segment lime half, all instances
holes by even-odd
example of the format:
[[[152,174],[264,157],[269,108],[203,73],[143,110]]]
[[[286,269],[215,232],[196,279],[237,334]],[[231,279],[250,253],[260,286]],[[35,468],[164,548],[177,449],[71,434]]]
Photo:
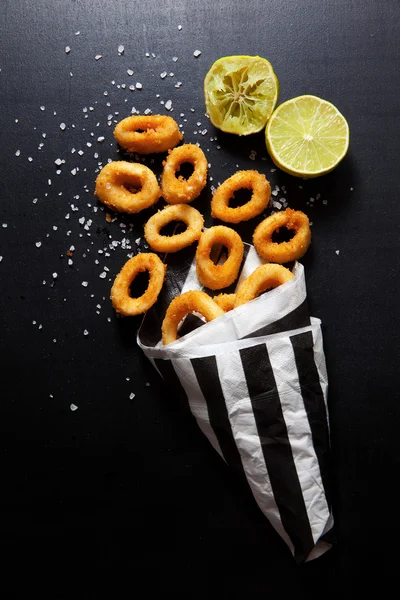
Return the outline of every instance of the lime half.
[[[222,131],[239,135],[248,135],[261,131],[265,126],[274,109],[278,98],[279,84],[271,64],[265,59],[258,56],[230,56],[221,58],[214,62],[207,74],[204,81],[205,104],[207,112],[213,125]]]
[[[266,143],[268,151],[274,163],[281,169],[292,175],[307,178],[317,177],[333,170],[346,155],[349,144],[349,129],[347,121],[334,105],[315,96],[305,95],[287,101],[280,105],[271,116],[266,128]]]

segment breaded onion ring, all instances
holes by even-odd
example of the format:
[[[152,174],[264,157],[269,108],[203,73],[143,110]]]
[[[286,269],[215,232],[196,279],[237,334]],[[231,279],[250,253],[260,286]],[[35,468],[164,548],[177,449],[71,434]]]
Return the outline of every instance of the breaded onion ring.
[[[117,141],[123,148],[129,152],[135,152],[141,154],[146,154],[163,152],[175,147],[182,140],[182,135],[176,122],[172,117],[159,115],[130,116],[124,119],[117,124],[114,130],[114,135]]]
[[[174,298],[171,302],[166,312],[162,325],[162,343],[165,345],[174,341],[179,337],[177,332],[179,324],[185,316],[192,312],[200,313],[208,322],[224,314],[224,311],[214,302],[212,298],[202,291],[189,291]]]
[[[203,218],[200,212],[193,208],[184,204],[180,204],[166,207],[155,214],[148,220],[144,227],[144,233],[146,240],[152,249],[156,251],[169,253],[176,252],[190,245],[200,238],[204,222]],[[182,221],[187,225],[187,229],[181,233],[170,236],[160,234],[160,230],[172,221]]]
[[[239,234],[229,227],[223,226],[214,226],[203,232],[199,241],[196,253],[196,268],[198,279],[202,285],[213,290],[223,289],[229,286],[237,279],[243,256],[244,245]],[[210,256],[213,246],[220,244],[228,249],[228,256],[226,260],[223,264],[215,264]]]
[[[199,146],[192,144],[184,144],[169,152],[168,156],[165,161],[161,181],[161,194],[168,204],[189,203],[199,196],[206,184],[208,165],[207,160],[203,152]],[[193,166],[194,170],[188,179],[186,179],[180,175],[177,177],[176,173],[183,163],[189,163]]]
[[[124,161],[114,161],[104,166],[97,177],[96,184],[95,193],[101,202],[115,211],[130,213],[137,213],[146,208],[154,204],[160,198],[160,189],[156,177],[152,171],[144,165],[136,163],[131,163]],[[132,189],[136,191],[129,191]]]
[[[276,213],[268,217],[257,226],[253,235],[253,242],[257,252],[263,259],[280,264],[296,260],[304,255],[308,248],[311,242],[311,234],[308,217],[303,212],[293,210],[289,208],[284,211]],[[272,241],[272,233],[282,227],[285,227],[290,230],[294,230],[295,234],[293,238],[287,242],[276,243]]]
[[[226,180],[218,187],[213,196],[211,204],[211,208],[212,216],[226,222],[233,223],[238,223],[242,221],[246,221],[260,214],[267,206],[270,200],[271,190],[269,182],[264,175],[255,170],[247,170],[238,172]],[[250,200],[243,205],[236,208],[229,207],[229,201],[239,189],[248,189],[252,190],[252,195]]]
[[[212,298],[214,302],[218,304],[224,311],[225,312],[232,310],[235,306],[236,293],[229,294],[222,293]]]
[[[127,261],[116,277],[111,290],[111,297],[112,303],[116,311],[125,316],[132,316],[144,313],[156,302],[164,281],[165,275],[166,267],[159,257],[153,253],[140,253]],[[137,298],[130,297],[130,286],[138,273],[145,271],[149,271],[149,283],[147,288],[143,295]]]
[[[260,266],[248,277],[239,284],[236,294],[235,304],[235,308],[255,298],[268,289],[277,287],[282,284],[285,283],[294,278],[293,273],[288,269],[278,264],[265,264]]]

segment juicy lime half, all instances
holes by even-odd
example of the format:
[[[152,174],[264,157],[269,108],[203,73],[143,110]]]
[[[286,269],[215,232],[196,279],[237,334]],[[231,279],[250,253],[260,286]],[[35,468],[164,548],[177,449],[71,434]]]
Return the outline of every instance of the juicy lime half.
[[[222,131],[239,135],[248,135],[261,131],[265,126],[274,109],[278,98],[279,84],[271,64],[264,58],[257,56],[227,56],[219,59],[213,63],[204,80],[205,103],[207,112],[213,125]]]
[[[275,110],[266,127],[266,143],[268,151],[274,163],[281,169],[292,175],[307,178],[317,177],[333,170],[346,155],[349,144],[349,127],[347,121],[334,105],[315,96],[305,95],[294,98],[283,103]]]

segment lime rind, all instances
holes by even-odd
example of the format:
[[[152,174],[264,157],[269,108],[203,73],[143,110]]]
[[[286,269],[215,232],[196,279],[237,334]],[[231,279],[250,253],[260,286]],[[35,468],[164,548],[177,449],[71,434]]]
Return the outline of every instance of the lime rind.
[[[298,97],[287,101],[279,106],[272,115],[266,127],[266,143],[268,151],[274,163],[282,170],[296,176],[308,178],[316,177],[332,171],[346,155],[349,144],[349,128],[346,120],[334,105],[315,96],[308,95]]]
[[[271,64],[266,59],[256,56],[233,56],[220,58],[214,63],[206,76],[204,84],[205,100],[207,112],[213,125],[223,131],[240,135],[247,135],[261,131],[272,113],[278,99],[279,85]]]

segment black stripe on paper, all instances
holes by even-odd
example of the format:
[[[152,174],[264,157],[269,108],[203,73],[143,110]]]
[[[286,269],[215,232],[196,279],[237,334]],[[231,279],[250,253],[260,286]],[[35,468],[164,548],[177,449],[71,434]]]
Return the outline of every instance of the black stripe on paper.
[[[188,402],[188,398],[185,390],[172,364],[171,360],[165,359],[160,359],[156,358],[154,361],[157,367],[163,378],[168,384],[171,388],[172,392],[178,397]]]
[[[240,353],[255,420],[266,465],[274,495],[280,514],[283,526],[295,547],[295,559],[299,562],[304,562],[314,545],[311,529],[301,488],[294,461],[291,447],[273,371],[265,343],[241,349]]]
[[[215,356],[204,357],[191,359],[191,363],[201,390],[206,401],[210,420],[210,424],[215,433],[225,460],[232,467],[245,476],[240,455],[234,439],[222,389],[219,377],[217,364]]]
[[[301,391],[302,396],[310,427],[314,447],[319,464],[321,474],[321,478],[324,486],[326,498],[329,506],[331,505],[331,492],[329,472],[329,431],[326,407],[317,369],[314,358],[313,345],[314,347],[312,332],[308,331],[300,334],[295,335],[290,338],[292,344]]]
[[[296,329],[303,327],[310,326],[311,323],[309,314],[307,297],[301,304],[282,318],[267,325],[255,331],[248,334],[241,339],[251,338],[252,337],[259,337],[279,333]]]

